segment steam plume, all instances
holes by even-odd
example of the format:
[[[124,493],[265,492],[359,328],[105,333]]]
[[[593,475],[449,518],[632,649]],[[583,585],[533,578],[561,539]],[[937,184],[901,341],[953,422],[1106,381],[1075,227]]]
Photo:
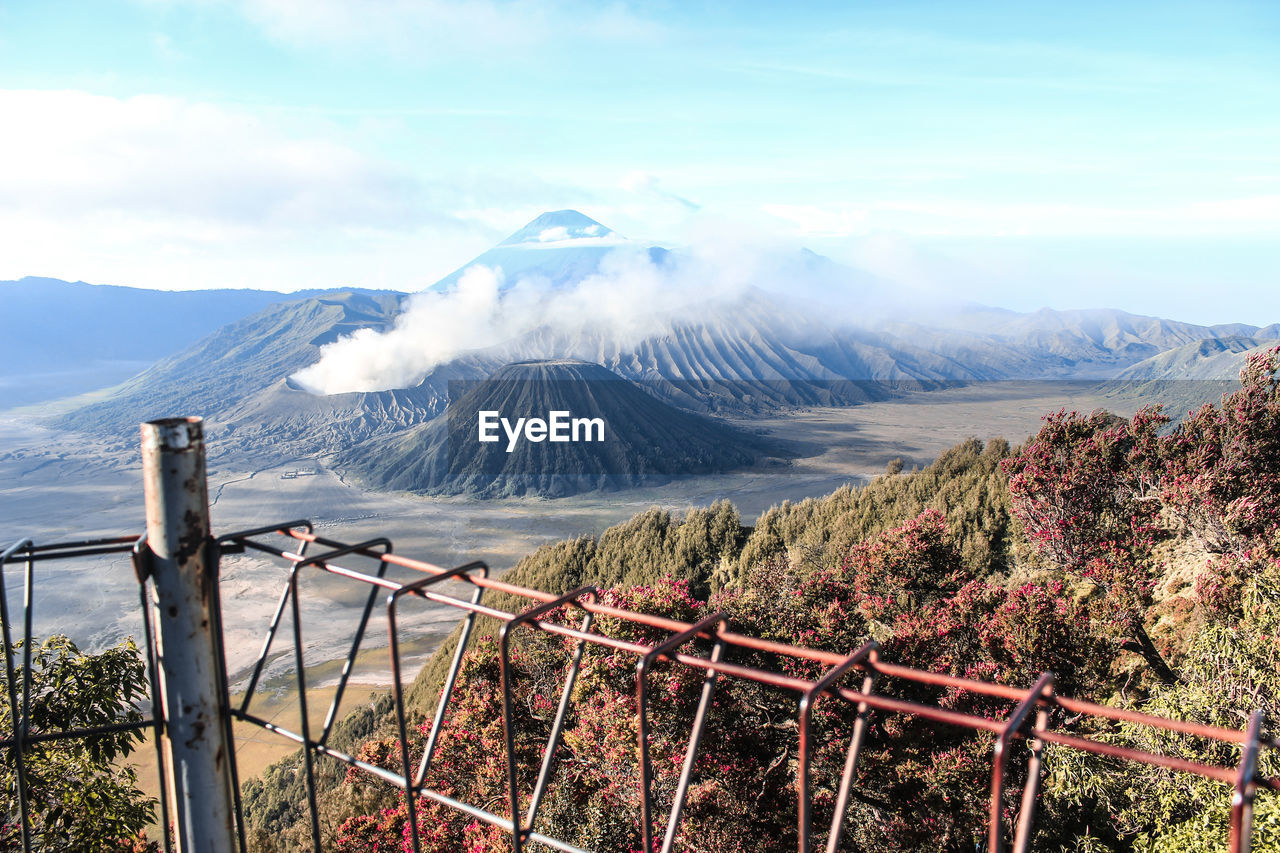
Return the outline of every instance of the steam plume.
[[[477,265],[468,269],[450,292],[425,291],[412,296],[390,331],[360,330],[322,348],[320,361],[291,377],[297,384],[317,395],[411,387],[434,369],[462,355],[514,341],[534,331],[556,334],[596,333],[622,348],[670,330],[676,322],[729,306],[751,290],[780,290],[791,305],[800,296],[848,297],[850,269],[797,265],[797,254],[713,238],[658,263],[646,249],[624,247],[605,255],[597,272],[568,287],[554,288],[535,275],[508,284],[501,269]],[[570,355],[548,351],[543,357]]]

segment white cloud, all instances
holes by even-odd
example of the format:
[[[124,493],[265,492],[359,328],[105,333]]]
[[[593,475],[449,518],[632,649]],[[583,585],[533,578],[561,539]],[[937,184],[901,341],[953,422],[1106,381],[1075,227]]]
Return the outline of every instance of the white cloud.
[[[433,369],[467,353],[518,341],[518,358],[563,357],[600,358],[592,342],[595,334],[622,348],[646,338],[670,332],[677,321],[706,319],[754,289],[774,290],[793,303],[800,297],[822,298],[827,305],[856,303],[866,313],[869,298],[857,273],[823,265],[808,267],[808,258],[733,230],[706,231],[688,248],[660,265],[642,248],[620,248],[603,257],[598,271],[564,289],[548,290],[544,280],[537,277],[508,281],[502,270],[476,265],[463,272],[455,289],[446,293],[431,291],[415,294],[389,331],[381,333],[366,328],[323,347],[320,360],[292,377],[305,388],[323,394],[411,387]]]
[[[687,198],[667,190],[661,186],[661,182],[658,176],[644,171],[633,171],[623,176],[619,183],[619,187],[628,192],[643,196],[674,202],[689,211],[696,212],[701,209],[701,205]]]
[[[177,98],[146,95],[122,99],[73,91],[0,91],[0,114],[5,116],[6,132],[0,135],[0,278],[45,274],[143,286],[182,287],[225,285],[283,288],[354,283],[407,286],[430,282],[405,281],[406,269],[379,269],[414,250],[420,259],[431,243],[421,235],[428,227],[439,244],[467,229],[439,211],[442,190],[397,167],[328,139],[287,134],[247,113]]]
[[[149,95],[120,99],[72,91],[0,91],[0,110],[10,130],[0,136],[0,209],[49,216],[81,216],[87,212],[176,218],[193,224],[242,227],[269,224],[314,228],[334,225],[388,227],[421,220],[422,185],[409,174],[368,158],[352,149],[323,139],[286,137],[247,114],[175,98]]]
[[[1169,212],[1172,216],[1179,217],[1208,219],[1218,223],[1242,225],[1244,229],[1261,228],[1272,233],[1280,231],[1280,195],[1270,195],[1220,200],[1214,200],[1185,205]]]
[[[569,36],[614,40],[648,37],[657,31],[657,24],[634,14],[622,3],[595,3],[578,0],[222,0],[274,39],[301,47],[373,48],[391,52],[400,57],[428,61],[465,52],[519,49],[544,44]]]
[[[785,204],[764,204],[761,209],[766,213],[787,221],[797,227],[800,233],[817,237],[832,236],[846,236],[864,231],[868,217],[865,211],[854,207],[842,207],[826,208],[815,205]]]
[[[787,223],[798,238],[852,237],[889,231],[924,236],[1162,237],[1280,235],[1280,196],[1266,195],[1173,203],[1156,206],[1013,202],[997,203],[965,199],[870,201],[846,204],[765,204],[761,211]]]
[[[176,46],[170,36],[164,33],[153,33],[151,37],[152,48],[157,58],[166,62],[175,62],[184,58],[183,54]]]

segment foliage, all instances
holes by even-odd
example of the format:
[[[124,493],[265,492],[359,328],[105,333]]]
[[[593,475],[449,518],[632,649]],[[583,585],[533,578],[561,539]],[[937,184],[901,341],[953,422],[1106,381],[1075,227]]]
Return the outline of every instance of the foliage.
[[[1159,476],[1159,428],[1169,421],[1157,408],[1141,410],[1128,422],[1098,410],[1087,416],[1061,411],[1047,416],[1040,431],[1016,455],[1005,462],[1013,513],[1040,554],[1059,568],[1088,578],[1101,585],[1111,616],[1134,631],[1141,629],[1140,615],[1150,603],[1156,568],[1151,561],[1156,540],[1164,534],[1159,521],[1160,507],[1156,493]]]
[[[919,516],[883,535],[854,545],[842,566],[842,576],[848,579],[859,599],[861,611],[871,618],[882,620],[891,615],[902,615],[934,604],[943,597],[957,592],[967,576],[947,534],[944,515],[935,510],[927,510]]]
[[[1188,416],[1167,443],[1167,468],[1162,486],[1162,498],[1185,527],[1212,552],[1228,554],[1239,560],[1250,560],[1250,552],[1259,546],[1280,553],[1275,534],[1280,528],[1280,384],[1275,375],[1280,363],[1280,347],[1269,351],[1250,355],[1241,376],[1241,388],[1223,399],[1219,407],[1207,404]]]
[[[924,470],[909,474],[885,474],[862,488],[845,487],[825,497],[783,503],[764,512],[738,556],[729,585],[738,585],[754,566],[779,555],[786,555],[793,563],[811,569],[837,566],[856,544],[912,519],[928,508],[942,513],[964,566],[977,575],[1000,574],[1009,570],[1013,545],[1009,528],[1009,497],[1000,463],[1011,451],[1007,441],[997,438],[984,443],[972,438],[948,450]]]
[[[846,654],[873,636],[888,660],[951,675],[1024,686],[1051,669],[1063,694],[1239,729],[1253,708],[1280,719],[1280,438],[1280,399],[1274,353],[1251,359],[1239,390],[1173,428],[1157,407],[1125,420],[1103,413],[1053,413],[1024,447],[968,440],[922,471],[904,473],[896,464],[866,487],[771,508],[749,529],[726,502],[679,519],[655,508],[601,534],[542,547],[506,579],[556,592],[587,584],[610,587],[609,602],[690,621],[714,609],[728,610],[739,632]],[[859,850],[973,850],[985,828],[991,736],[927,723],[915,716],[873,715],[845,830]],[[719,684],[676,849],[743,851],[784,849],[795,844],[796,695],[732,677]],[[1217,849],[1223,844],[1229,797],[1219,782],[1049,746],[1035,849],[1080,853],[1168,853]],[[587,848],[639,850],[634,656],[589,646],[571,707],[553,783],[541,808],[539,828]],[[506,793],[498,677],[491,640],[470,649],[429,782],[437,789],[504,814]],[[517,773],[526,802],[572,648],[549,634],[525,629],[514,650]],[[653,674],[653,779],[660,805],[671,801],[702,673],[666,663]],[[379,787],[356,774],[342,787],[350,791],[337,849],[362,852],[401,849],[407,824],[407,805],[388,789],[361,809],[361,786]],[[1238,762],[1238,748],[1125,724],[1070,717],[1055,720],[1057,728],[1110,742],[1223,766]],[[853,719],[845,702],[819,701],[812,787],[817,827],[828,820]],[[426,849],[505,850],[502,833],[424,800],[417,811]],[[895,697],[995,719],[1009,714],[1009,702],[890,678],[876,688]],[[1170,554],[1193,552],[1195,542],[1209,552],[1191,593],[1170,596]],[[1280,853],[1280,804],[1260,793],[1253,849]],[[825,667],[792,658],[738,652],[733,660],[812,680]],[[449,646],[415,684],[413,699],[420,713],[433,707]],[[384,729],[364,746],[366,758],[396,767],[400,747]],[[649,645],[666,634],[602,618],[601,631]],[[1170,614],[1183,626],[1157,650],[1147,631]],[[1026,762],[1014,758],[1009,790],[1017,791]],[[1271,751],[1262,772],[1280,773]],[[1010,819],[1018,806],[1012,792],[1004,811]],[[412,747],[420,750],[425,732],[414,730]]]
[[[1280,718],[1280,561],[1280,385],[1276,379],[1279,351],[1251,355],[1242,374],[1240,389],[1194,412],[1167,436],[1152,438],[1152,420],[1102,426],[1072,416],[1049,423],[1012,467],[1015,510],[1051,559],[1061,557],[1053,521],[1071,512],[1081,517],[1067,532],[1081,534],[1074,564],[1087,568],[1117,552],[1112,537],[1124,535],[1116,526],[1128,525],[1136,534],[1122,541],[1121,553],[1138,566],[1151,557],[1142,534],[1164,523],[1190,536],[1210,553],[1192,603],[1200,613],[1199,626],[1179,652],[1179,675],[1153,687],[1141,708],[1155,715],[1241,729],[1253,710],[1263,710],[1272,721]],[[1145,765],[1117,767],[1113,762],[1056,748],[1048,751],[1050,810],[1071,805],[1079,819],[1109,827],[1109,838],[1097,838],[1098,849],[1167,853],[1221,849],[1226,841],[1230,796],[1220,783]],[[1129,724],[1097,731],[1099,737],[1136,748],[1220,766],[1238,763],[1240,748]],[[1280,851],[1280,802],[1273,793],[1260,793],[1253,850]],[[1103,498],[1072,503],[1073,488],[1095,485],[1100,481],[1112,484]],[[1099,458],[1116,459],[1117,436],[1130,438],[1124,461],[1100,476]],[[1259,772],[1274,778],[1280,771],[1275,750],[1264,750]],[[1017,480],[1025,470],[1055,471],[1059,478]],[[1044,465],[1044,445],[1064,452],[1059,464]],[[1061,439],[1064,425],[1077,430],[1071,439]]]
[[[789,639],[844,652],[858,643],[863,614],[871,613],[883,620],[883,654],[886,659],[952,675],[1026,685],[1051,665],[1059,669],[1063,688],[1088,695],[1102,679],[1108,655],[1107,641],[1090,632],[1089,625],[1060,584],[1028,585],[1007,589],[959,572],[960,556],[941,528],[937,513],[928,513],[857,547],[841,573],[818,572],[804,577],[779,562],[754,574],[742,596],[749,609],[742,629],[779,639],[787,638],[779,623],[793,622],[798,630]],[[881,718],[873,726],[860,766],[857,797],[848,820],[848,831],[862,849],[971,849],[985,822],[991,743],[989,737],[933,724],[916,717],[896,715]],[[963,691],[945,691],[897,681],[878,689],[897,697],[990,717],[1005,716],[1010,707]],[[899,600],[885,595],[903,576],[902,567],[909,566],[916,599]],[[829,754],[824,804],[831,803],[840,754]],[[847,727],[832,734],[826,743],[837,752],[848,736]]]
[[[1060,666],[1064,688],[1087,693],[1099,680],[1106,642],[1094,636],[1061,586],[1024,586],[1009,590],[967,575],[940,513],[929,512],[854,548],[839,568],[805,573],[778,559],[759,567],[741,589],[723,590],[708,605],[691,596],[688,582],[671,579],[608,593],[608,604],[693,622],[711,608],[729,610],[738,631],[847,653],[865,640],[872,612],[889,631],[884,648],[891,659],[953,674],[1029,684],[1050,662]],[[795,843],[796,695],[740,679],[725,679],[719,687],[679,837],[679,850],[765,851]],[[849,834],[871,849],[916,849],[927,839],[938,850],[971,850],[984,825],[990,738],[892,715],[874,724],[861,767],[858,802],[849,815]],[[635,850],[639,846],[634,655],[590,645],[586,654],[559,760],[559,771],[543,806],[539,828],[592,850]],[[492,642],[469,651],[429,780],[436,791],[474,803],[506,802],[499,681]],[[537,634],[514,652],[518,776],[527,799],[554,711],[570,647]],[[665,664],[651,676],[654,690],[652,756],[655,795],[664,804],[674,793],[703,674],[692,668]],[[849,705],[828,700],[814,710],[819,737],[813,781],[819,822],[830,813],[852,723]],[[421,832],[429,850],[505,850],[505,839],[477,836],[468,818],[424,800],[419,809]],[[402,835],[408,810],[403,802],[395,809],[348,819],[337,849],[349,851],[384,849]],[[967,693],[900,684],[885,688],[892,695],[993,717],[1008,714],[1008,704]],[[631,642],[653,644],[667,634],[618,619],[601,619],[600,632]],[[813,679],[825,668],[812,662],[744,654],[739,661]],[[917,599],[901,606],[885,592],[906,578]],[[370,745],[371,756],[395,753],[386,742]]]
[[[1159,485],[1161,473],[1159,428],[1170,420],[1157,407],[1140,411],[1128,421],[1098,410],[1087,416],[1063,410],[1047,416],[1039,432],[1014,456],[1003,462],[1009,477],[1012,512],[1041,556],[1057,568],[1091,581],[1098,588],[1099,617],[1113,625],[1120,636],[1131,639],[1128,648],[1142,655],[1158,678],[1169,683],[1177,678],[1147,633],[1145,618],[1161,568],[1153,560],[1154,547],[1166,534],[1160,520]]]
[[[1106,759],[1052,747],[1045,754],[1051,790],[1060,812],[1068,807],[1078,821],[1092,815],[1094,827],[1108,827],[1112,836],[1106,850],[1133,850],[1142,853],[1206,853],[1226,849],[1231,789],[1219,782],[1150,766],[1131,764],[1123,766]],[[1242,623],[1232,627],[1210,622],[1197,634],[1187,652],[1182,682],[1158,686],[1142,710],[1156,715],[1237,729],[1246,727],[1249,710],[1262,709],[1272,721],[1280,718],[1280,694],[1274,682],[1280,667],[1279,610],[1273,609],[1265,620]],[[1103,740],[1212,765],[1231,767],[1240,761],[1240,747],[1176,734],[1124,722],[1117,727],[1097,733]],[[1280,796],[1263,789],[1258,796],[1252,849],[1258,853],[1280,851]],[[1258,772],[1273,778],[1280,776],[1280,757],[1275,750],[1263,750]]]
[[[668,575],[689,581],[697,592],[704,595],[709,591],[711,578],[736,558],[748,533],[742,526],[737,511],[729,501],[721,500],[706,508],[691,509],[680,519],[673,518],[670,512],[654,507],[604,531],[599,537],[580,537],[545,546],[520,561],[507,577],[527,586],[560,593],[588,584],[604,587],[645,585]]]
[[[1192,413],[1165,444],[1166,470],[1161,495],[1172,516],[1214,556],[1199,586],[1209,615],[1230,622],[1254,616],[1243,609],[1252,589],[1255,603],[1269,600],[1263,591],[1280,583],[1280,382],[1275,375],[1280,367],[1280,348],[1250,355],[1241,376],[1241,389],[1223,398],[1220,407],[1207,405]]]
[[[33,842],[43,850],[59,847],[80,851],[114,851],[152,847],[139,834],[154,818],[155,802],[138,789],[135,769],[121,763],[146,736],[137,729],[98,734],[79,738],[31,743],[23,747]],[[21,642],[6,650],[15,662],[15,678],[21,711],[23,681],[29,676],[31,683],[28,736],[142,721],[137,704],[146,698],[145,666],[138,649],[131,639],[97,654],[83,653],[68,637],[54,635],[32,650],[30,671],[23,671]],[[19,807],[16,766],[9,754],[0,773],[6,815],[0,850],[20,849]],[[6,695],[0,706],[0,734],[11,739],[15,726]]]

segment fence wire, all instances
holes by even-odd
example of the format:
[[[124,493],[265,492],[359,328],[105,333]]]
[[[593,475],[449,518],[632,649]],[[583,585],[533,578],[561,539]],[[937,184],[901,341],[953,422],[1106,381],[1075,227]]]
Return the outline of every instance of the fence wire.
[[[715,690],[724,678],[749,681],[796,694],[798,848],[803,853],[816,849],[810,776],[815,742],[811,715],[821,696],[846,703],[856,713],[823,850],[832,853],[840,848],[845,813],[854,793],[858,762],[872,714],[901,714],[994,736],[986,849],[992,853],[1029,850],[1040,783],[1042,750],[1047,744],[1216,780],[1232,788],[1229,846],[1230,853],[1247,853],[1250,847],[1254,799],[1260,787],[1280,791],[1280,781],[1258,774],[1261,750],[1280,748],[1276,740],[1263,737],[1264,713],[1256,710],[1243,731],[1170,719],[1057,695],[1051,672],[1026,689],[929,672],[883,660],[874,641],[846,655],[770,641],[732,632],[727,614],[715,613],[694,624],[606,605],[595,587],[583,587],[561,596],[492,579],[482,561],[446,568],[395,554],[390,540],[381,538],[350,544],[317,535],[309,522],[300,520],[227,534],[215,539],[220,555],[256,552],[284,562],[289,570],[260,651],[251,666],[243,699],[234,707],[227,701],[224,724],[243,721],[300,746],[313,849],[322,850],[315,767],[320,759],[341,762],[404,792],[410,848],[418,853],[417,801],[425,798],[503,830],[516,853],[533,843],[572,853],[589,852],[538,830],[539,810],[552,778],[573,690],[586,647],[595,646],[635,656],[642,850],[673,849]],[[445,795],[426,784],[470,636],[480,616],[498,621],[506,779],[506,815]],[[511,637],[522,627],[574,641],[568,669],[532,792],[520,790],[514,745]],[[396,772],[346,753],[329,742],[379,598],[384,607],[400,770]],[[322,726],[311,727],[299,584],[304,573],[322,573],[368,589],[358,622]],[[418,756],[410,749],[398,613],[407,597],[457,610],[462,631],[441,691],[427,742]],[[703,681],[674,798],[660,826],[649,756],[649,673],[660,660],[702,672]],[[24,563],[23,672],[29,674],[33,567],[36,562],[133,551],[138,572],[146,639],[146,658],[153,696],[159,695],[145,570],[146,542],[138,536],[41,546],[23,540],[2,553],[0,564]],[[1224,767],[1108,743],[1052,727],[1054,709],[1082,718],[1132,723],[1240,747],[1239,765]],[[6,688],[14,729],[0,743],[16,775],[24,850],[30,850],[23,755],[35,741],[91,737],[110,728],[34,733],[28,727],[29,677],[17,684],[7,598],[2,585]],[[288,612],[300,721],[296,732],[255,714],[253,702]],[[876,693],[877,683],[886,677],[931,687],[961,690],[1010,702],[1014,709],[1003,721]],[[826,665],[825,674],[812,680],[727,659],[738,649]],[[1007,827],[1001,805],[1009,788],[1011,745],[1019,739],[1029,742],[1026,779],[1016,819]],[[596,617],[608,617],[670,634],[653,646],[608,635],[599,629]],[[482,603],[485,592],[502,593],[528,604],[507,611]],[[164,721],[157,715],[131,727],[153,727],[162,767]],[[234,777],[239,848],[245,850],[244,823]],[[699,638],[711,646],[706,656],[680,650]],[[386,576],[393,566],[413,579],[399,582]],[[449,581],[471,594],[451,595],[441,589]],[[840,683],[854,673],[862,675],[858,690]],[[557,617],[560,612],[581,614],[581,621],[568,623]],[[215,630],[222,636],[220,613]]]

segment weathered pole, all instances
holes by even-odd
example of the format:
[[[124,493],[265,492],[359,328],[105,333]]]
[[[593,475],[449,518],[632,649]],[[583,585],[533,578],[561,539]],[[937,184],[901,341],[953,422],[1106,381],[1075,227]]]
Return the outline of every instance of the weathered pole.
[[[166,789],[176,827],[178,853],[233,853],[235,848],[230,763],[233,759],[223,720],[224,687],[219,662],[216,610],[217,553],[211,541],[202,422],[201,418],[171,418],[142,424],[141,431],[148,546],[153,554],[150,569],[165,730],[164,744],[167,761]]]

